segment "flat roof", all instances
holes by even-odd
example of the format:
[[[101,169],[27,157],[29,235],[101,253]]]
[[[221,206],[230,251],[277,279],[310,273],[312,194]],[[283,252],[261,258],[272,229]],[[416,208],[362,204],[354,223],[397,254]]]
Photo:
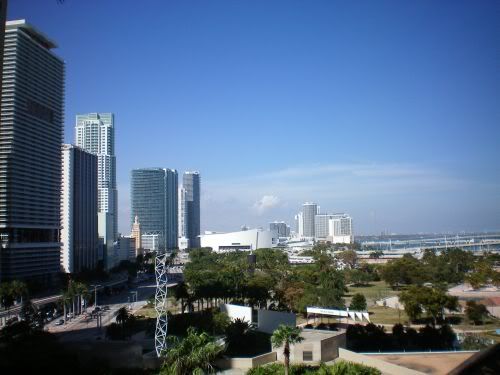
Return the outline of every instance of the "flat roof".
[[[314,341],[320,341],[336,336],[347,333],[344,329],[340,329],[336,331],[325,330],[311,329],[303,329],[300,335],[305,339],[302,343]]]
[[[6,31],[21,28],[28,34],[45,48],[49,49],[58,48],[57,44],[43,33],[28,23],[27,23],[25,19],[19,20],[6,21]]]

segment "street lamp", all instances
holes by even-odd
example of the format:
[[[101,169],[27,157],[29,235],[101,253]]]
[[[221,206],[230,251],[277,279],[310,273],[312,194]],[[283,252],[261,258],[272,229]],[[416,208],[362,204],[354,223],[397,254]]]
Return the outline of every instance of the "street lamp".
[[[94,287],[95,297],[94,303],[94,307],[95,307],[99,306],[97,304],[97,290],[98,286],[99,288],[103,286],[99,284],[95,284],[97,285],[93,285],[90,287]]]

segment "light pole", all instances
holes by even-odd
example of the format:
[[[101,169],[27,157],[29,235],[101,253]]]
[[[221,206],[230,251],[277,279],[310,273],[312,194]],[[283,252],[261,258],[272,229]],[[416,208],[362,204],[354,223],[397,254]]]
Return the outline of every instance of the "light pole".
[[[97,304],[97,290],[98,286],[99,288],[103,285],[96,285],[98,284],[94,285],[93,284],[95,296],[94,304],[94,308],[95,307],[99,306]]]

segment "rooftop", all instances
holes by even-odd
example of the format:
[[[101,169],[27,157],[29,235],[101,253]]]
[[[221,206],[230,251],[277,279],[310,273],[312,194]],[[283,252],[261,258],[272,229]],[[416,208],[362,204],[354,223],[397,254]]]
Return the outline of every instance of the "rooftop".
[[[34,27],[26,22],[26,20],[22,19],[20,20],[6,21],[6,33],[10,30],[21,28],[25,32],[32,38],[38,42],[42,46],[48,49],[52,49],[58,47],[56,43]]]

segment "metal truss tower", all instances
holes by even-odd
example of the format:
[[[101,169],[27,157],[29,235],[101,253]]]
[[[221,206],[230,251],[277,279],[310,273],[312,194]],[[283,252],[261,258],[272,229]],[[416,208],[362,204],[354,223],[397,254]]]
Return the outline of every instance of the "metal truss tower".
[[[167,324],[167,285],[168,281],[167,276],[169,254],[163,251],[159,251],[156,255],[155,260],[156,287],[155,298],[155,308],[157,316],[155,334],[155,348],[158,357],[162,356],[163,352],[166,348]]]

